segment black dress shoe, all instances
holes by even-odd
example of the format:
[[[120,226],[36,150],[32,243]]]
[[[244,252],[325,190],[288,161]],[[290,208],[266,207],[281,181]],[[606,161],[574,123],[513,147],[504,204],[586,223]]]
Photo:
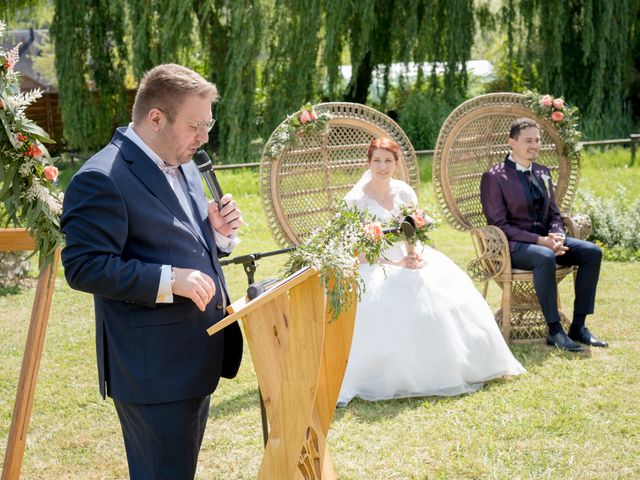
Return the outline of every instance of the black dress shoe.
[[[583,326],[577,333],[570,330],[568,336],[572,340],[588,345],[598,347],[608,347],[608,342],[599,339],[590,332],[588,328]]]
[[[552,335],[551,334],[547,335],[546,341],[547,345],[554,346],[562,350],[573,352],[580,352],[584,350],[584,347],[574,342],[569,338],[565,332],[559,332]]]

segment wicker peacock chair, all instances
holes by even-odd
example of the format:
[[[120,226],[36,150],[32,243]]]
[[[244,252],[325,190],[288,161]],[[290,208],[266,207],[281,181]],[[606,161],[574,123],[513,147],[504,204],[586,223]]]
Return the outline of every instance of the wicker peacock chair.
[[[489,281],[494,280],[502,289],[501,307],[496,313],[496,319],[506,340],[516,342],[534,340],[546,336],[546,325],[534,289],[532,272],[512,268],[507,239],[499,228],[487,225],[480,199],[480,183],[482,174],[493,166],[503,161],[510,150],[507,141],[511,122],[516,118],[527,117],[536,120],[541,127],[541,146],[537,161],[550,168],[557,205],[563,216],[568,234],[576,238],[586,238],[590,232],[589,217],[579,215],[572,218],[568,216],[577,189],[579,158],[563,156],[563,142],[556,128],[549,121],[534,114],[527,106],[527,96],[510,93],[496,93],[477,97],[463,103],[451,113],[440,130],[433,162],[433,184],[436,197],[448,223],[457,229],[470,232],[476,249],[477,257],[468,267],[473,278],[484,282],[484,296],[486,297]],[[575,271],[573,267],[557,268],[556,278],[558,282]],[[560,311],[562,322],[567,328],[568,318]]]
[[[419,182],[416,158],[412,145],[403,130],[390,118],[374,109],[361,104],[332,102],[315,105],[315,109],[328,111],[332,117],[329,123],[330,127],[326,135],[305,135],[300,137],[298,146],[285,149],[273,157],[269,154],[277,129],[266,144],[260,167],[260,188],[262,204],[274,238],[281,247],[296,245],[315,229],[330,222],[338,203],[357,181],[365,170],[368,145],[373,138],[384,136],[390,137],[400,145],[404,158],[397,171],[397,177],[407,182],[416,190]]]

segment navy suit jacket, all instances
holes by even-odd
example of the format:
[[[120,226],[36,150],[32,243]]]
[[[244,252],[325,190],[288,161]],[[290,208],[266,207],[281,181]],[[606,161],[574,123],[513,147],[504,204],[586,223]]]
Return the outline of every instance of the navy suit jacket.
[[[218,260],[219,254],[207,216],[207,201],[200,176],[193,162],[181,166],[179,174],[184,176],[202,230],[198,236],[165,177],[154,162],[133,142],[124,135],[125,128],[117,130],[110,144],[87,161],[73,178],[65,194],[61,226],[67,240],[62,253],[65,275],[70,287],[94,294],[98,369],[101,394],[124,402],[137,403],[163,403],[199,397],[213,393],[221,376],[232,378],[237,374],[242,354],[242,337],[237,323],[210,337],[205,330],[224,317],[221,299],[225,294],[223,273]],[[190,299],[174,296],[174,304],[155,303],[163,264],[200,270],[215,280],[217,293],[202,313]]]
[[[532,163],[532,172],[536,182],[543,192],[544,200],[540,225],[536,225],[536,217],[533,212],[533,201],[526,182],[518,173],[513,162],[506,157],[505,161],[494,166],[482,176],[480,188],[483,211],[488,223],[502,229],[509,241],[510,251],[514,251],[516,242],[536,243],[539,235],[545,235],[549,233],[564,233],[563,221],[556,205],[550,173],[547,167],[536,163]]]

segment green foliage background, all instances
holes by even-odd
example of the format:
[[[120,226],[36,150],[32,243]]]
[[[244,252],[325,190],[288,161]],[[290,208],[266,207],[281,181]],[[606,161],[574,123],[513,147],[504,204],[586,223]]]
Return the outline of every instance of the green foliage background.
[[[640,0],[500,0],[104,0],[6,0],[0,7],[0,16],[17,16],[23,20],[43,6],[54,12],[51,28],[55,42],[56,65],[67,146],[90,151],[102,146],[112,133],[113,126],[127,122],[129,114],[125,107],[125,89],[134,88],[143,72],[161,62],[177,62],[193,68],[218,85],[222,100],[216,111],[218,122],[211,145],[224,162],[254,161],[260,146],[285,116],[308,102],[344,100],[370,104],[399,118],[418,148],[432,148],[435,141],[433,129],[454,106],[469,96],[488,91],[522,91],[530,89],[558,96],[579,107],[587,139],[627,136],[640,117]],[[474,89],[465,64],[477,54],[494,62],[496,77],[491,84]],[[429,62],[427,72],[419,70],[417,80],[403,75],[399,80],[390,78],[391,65],[400,62]],[[350,63],[353,74],[348,82],[342,77],[339,66]],[[374,98],[370,88],[375,77],[382,87]]]

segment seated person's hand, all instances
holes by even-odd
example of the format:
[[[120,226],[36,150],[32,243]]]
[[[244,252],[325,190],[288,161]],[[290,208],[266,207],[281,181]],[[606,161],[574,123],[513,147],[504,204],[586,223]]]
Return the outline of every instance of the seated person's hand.
[[[404,257],[400,262],[400,266],[410,269],[419,269],[424,267],[425,263],[419,254],[411,253]]]
[[[538,239],[537,244],[549,248],[554,251],[555,255],[558,256],[564,255],[568,249],[568,247],[564,245],[564,235],[553,233],[543,237],[541,235]]]
[[[214,230],[223,235],[228,237],[235,233],[235,232],[243,223],[240,210],[238,208],[236,203],[231,194],[227,193],[220,199],[221,209],[217,203],[213,201],[208,203],[208,215],[209,221]]]

